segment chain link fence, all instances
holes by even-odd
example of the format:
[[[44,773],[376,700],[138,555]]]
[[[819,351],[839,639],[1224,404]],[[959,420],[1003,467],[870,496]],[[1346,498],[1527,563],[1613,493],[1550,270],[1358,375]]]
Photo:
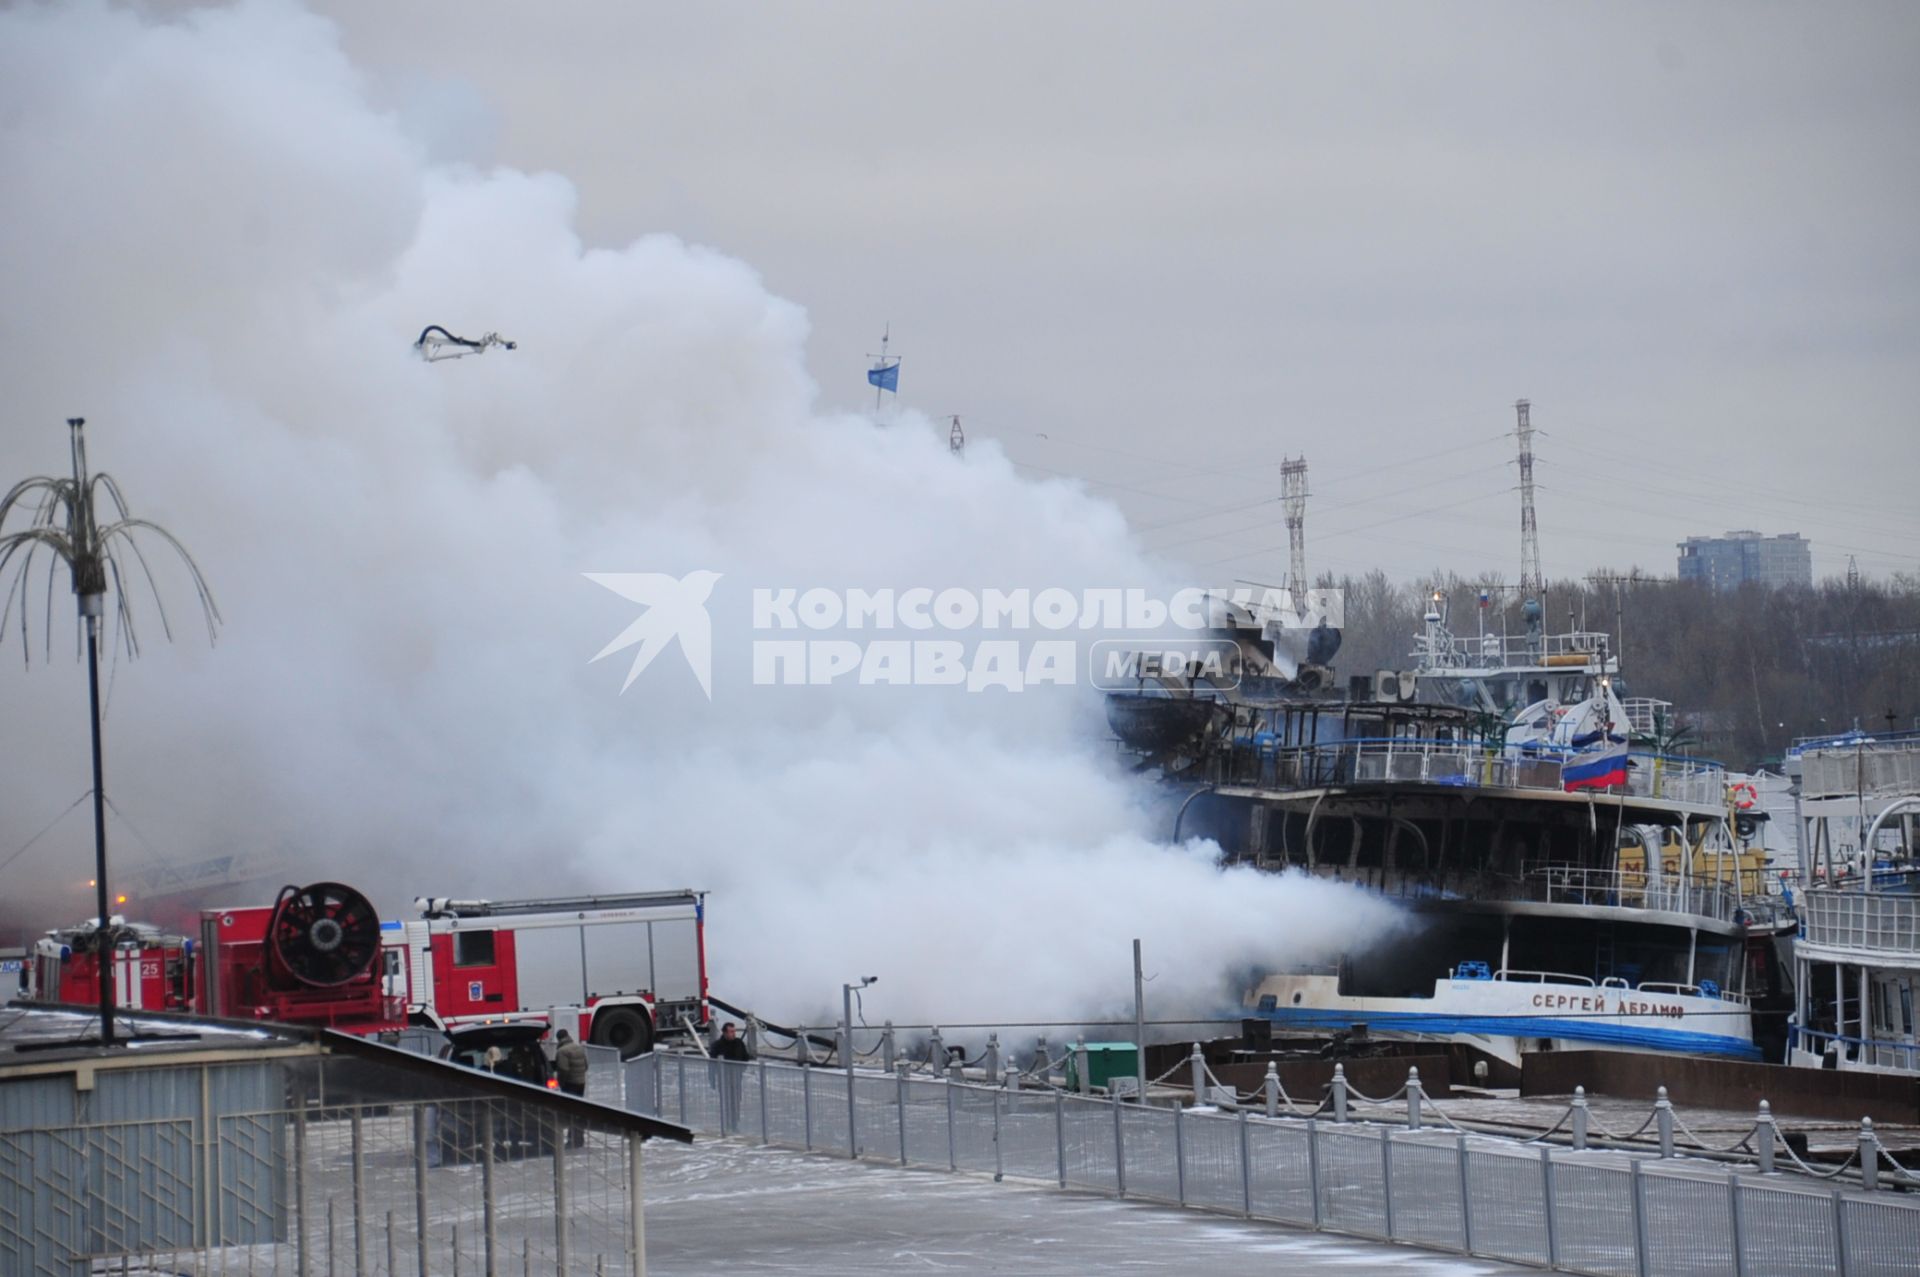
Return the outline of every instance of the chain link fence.
[[[1141,1105],[1084,1095],[863,1071],[804,1067],[764,1059],[742,1064],[656,1053],[627,1063],[626,1095],[635,1109],[706,1132],[918,1168],[961,1170],[1023,1179],[1604,1277],[1763,1277],[1827,1273],[1877,1277],[1915,1273],[1920,1251],[1920,1206],[1890,1193],[1869,1194],[1716,1165],[1526,1143],[1455,1130]]]

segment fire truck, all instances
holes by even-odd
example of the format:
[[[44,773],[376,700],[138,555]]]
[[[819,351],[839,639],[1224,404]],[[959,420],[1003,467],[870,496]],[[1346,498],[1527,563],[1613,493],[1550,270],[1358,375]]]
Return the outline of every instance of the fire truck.
[[[659,1035],[703,1031],[710,1022],[704,940],[704,892],[681,890],[624,895],[490,901],[428,897],[415,901],[422,918],[402,925],[416,1017],[445,1027],[504,1018],[541,1020],[586,1042],[618,1048],[624,1058],[646,1052]]]
[[[130,924],[116,915],[103,934],[96,920],[50,932],[36,942],[31,958],[32,972],[22,1000],[95,1004],[99,995],[98,977],[102,952],[112,967],[115,1005],[130,1010],[186,1011],[192,942],[144,924]]]
[[[405,1027],[409,1001],[392,977],[406,969],[402,951],[384,944],[381,925],[370,903],[358,891],[335,882],[283,888],[273,905],[201,911],[199,941],[114,917],[102,929],[97,920],[52,932],[35,944],[35,996],[42,1001],[88,1004],[98,1000],[100,963],[112,963],[115,1005],[127,1010],[192,1011],[205,1015],[332,1027],[367,1035]]]
[[[422,1023],[444,1029],[505,1020],[564,1028],[582,1041],[615,1047],[626,1057],[646,1052],[659,1035],[704,1031],[710,1024],[704,942],[704,892],[689,890],[624,895],[493,901],[421,898],[419,921],[381,922],[364,895],[340,883],[284,888],[272,906],[202,910],[198,941],[113,917],[104,932],[93,922],[49,933],[35,946],[35,996],[42,1001],[88,1004],[97,1000],[99,962],[113,963],[116,1005],[129,1010],[191,1011],[206,1015],[325,1026],[368,1036]]]

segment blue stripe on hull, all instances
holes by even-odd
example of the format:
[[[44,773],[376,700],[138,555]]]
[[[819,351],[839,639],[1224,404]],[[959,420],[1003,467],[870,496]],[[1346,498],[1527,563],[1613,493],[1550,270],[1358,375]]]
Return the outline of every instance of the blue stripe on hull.
[[[1340,1031],[1361,1022],[1376,1030],[1437,1035],[1472,1034],[1487,1036],[1550,1038],[1591,1042],[1596,1044],[1754,1060],[1763,1058],[1759,1048],[1748,1041],[1720,1035],[1607,1023],[1597,1020],[1567,1020],[1543,1017],[1447,1015],[1412,1012],[1331,1011],[1307,1008],[1279,1008],[1254,1014],[1289,1027]]]

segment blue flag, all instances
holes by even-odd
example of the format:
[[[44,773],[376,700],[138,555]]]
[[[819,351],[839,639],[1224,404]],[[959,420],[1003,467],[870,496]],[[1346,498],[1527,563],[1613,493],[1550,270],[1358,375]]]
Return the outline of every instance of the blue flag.
[[[898,393],[899,364],[897,361],[891,364],[870,369],[867,374],[869,384],[883,390]]]

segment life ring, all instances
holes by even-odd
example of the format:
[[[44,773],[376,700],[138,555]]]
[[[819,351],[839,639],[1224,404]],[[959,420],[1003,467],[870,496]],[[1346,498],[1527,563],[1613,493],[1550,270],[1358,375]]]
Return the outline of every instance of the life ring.
[[[1737,809],[1743,811],[1749,810],[1756,806],[1759,798],[1756,786],[1747,780],[1734,783],[1730,788],[1729,795]]]

